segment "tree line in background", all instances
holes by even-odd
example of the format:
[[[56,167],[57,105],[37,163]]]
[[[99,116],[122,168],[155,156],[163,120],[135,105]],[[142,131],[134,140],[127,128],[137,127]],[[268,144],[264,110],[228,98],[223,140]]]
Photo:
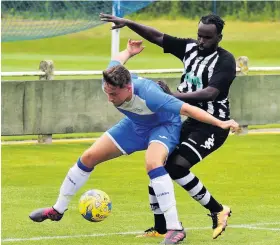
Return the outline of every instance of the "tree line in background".
[[[25,19],[43,20],[56,19],[65,19],[69,20],[78,19],[95,20],[95,19],[99,21],[99,11],[110,12],[112,9],[112,2],[108,1],[68,1],[70,0],[64,1],[23,1],[7,1],[3,0],[5,1],[1,1],[1,18],[11,18],[15,16]]]
[[[136,13],[129,15],[136,19],[145,19],[166,18],[173,19],[180,18],[197,19],[203,15],[214,12],[221,16],[231,20],[254,21],[262,21],[266,20],[273,21],[280,21],[280,1],[228,1],[198,1],[190,0],[188,1],[156,1]],[[111,12],[111,3],[108,1],[1,1],[1,5],[2,9],[1,18],[8,16],[20,16],[24,18],[45,18],[49,17],[57,19],[69,19],[73,18],[94,19],[98,19],[98,15],[100,11],[107,12]],[[136,0],[134,4],[138,4]]]
[[[133,17],[140,19],[151,19],[159,17],[167,17],[171,19],[182,18],[197,19],[204,15],[215,12],[222,17],[227,17],[227,20],[258,21],[262,21],[266,20],[273,21],[280,21],[280,1],[197,1],[191,0],[189,1],[157,1],[143,9],[133,15]]]

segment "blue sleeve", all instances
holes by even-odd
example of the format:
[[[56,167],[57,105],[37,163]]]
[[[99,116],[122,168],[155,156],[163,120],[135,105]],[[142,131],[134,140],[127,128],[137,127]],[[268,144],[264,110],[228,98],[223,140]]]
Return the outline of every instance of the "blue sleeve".
[[[146,92],[146,103],[149,109],[154,112],[170,112],[179,115],[180,113],[181,108],[184,103],[184,102],[168,94],[164,93],[160,87],[155,83],[151,83]]]
[[[113,67],[114,66],[121,65],[121,63],[119,61],[111,60],[107,68],[107,69]]]

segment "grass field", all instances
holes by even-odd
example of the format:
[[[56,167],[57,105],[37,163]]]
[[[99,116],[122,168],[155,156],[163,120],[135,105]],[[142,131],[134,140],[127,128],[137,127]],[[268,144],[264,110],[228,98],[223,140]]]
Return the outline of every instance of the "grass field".
[[[158,244],[162,239],[143,239],[135,238],[136,233],[147,228],[152,224],[152,216],[149,210],[147,192],[148,178],[144,169],[144,156],[142,152],[117,159],[101,165],[96,168],[87,184],[78,192],[61,222],[56,223],[47,221],[42,223],[34,223],[29,220],[28,215],[33,209],[53,204],[56,199],[60,185],[66,173],[79,156],[90,144],[86,143],[59,144],[47,145],[2,145],[2,244],[34,245],[32,244],[49,245],[79,244],[88,245],[98,244],[115,245],[127,244],[132,245]],[[189,244],[202,245],[206,244],[225,245],[280,245],[280,231],[279,212],[280,206],[279,183],[280,176],[279,149],[280,135],[261,136],[231,136],[221,149],[193,168],[193,171],[209,189],[214,196],[223,203],[230,205],[233,211],[233,215],[230,219],[230,225],[225,233],[217,240],[213,241],[211,237],[211,219],[205,215],[208,212],[176,186],[177,203],[181,221],[188,230],[188,239],[182,244]],[[83,192],[92,188],[98,188],[107,192],[111,197],[113,204],[113,211],[111,217],[100,223],[89,223],[79,215],[77,208],[78,199]]]
[[[111,37],[110,24],[106,24],[83,32],[63,36],[39,40],[2,43],[2,71],[30,71],[37,70],[41,60],[50,59],[54,61],[56,70],[101,70],[105,68],[110,58],[111,47],[110,45]],[[224,37],[221,46],[231,51],[237,57],[243,55],[249,56],[251,66],[280,66],[280,48],[280,22],[259,22],[255,23],[237,22],[230,21],[226,23],[224,31]],[[143,53],[136,58],[131,60],[128,64],[128,69],[145,69],[168,68],[181,68],[183,64],[177,59],[170,55],[164,55],[161,49],[155,45],[145,42],[146,48]],[[191,37],[196,38],[197,28],[197,21],[179,20],[174,21],[162,20],[141,21],[141,23],[149,25],[169,34],[181,37]],[[125,47],[128,38],[141,38],[127,28],[121,29],[121,48]]]

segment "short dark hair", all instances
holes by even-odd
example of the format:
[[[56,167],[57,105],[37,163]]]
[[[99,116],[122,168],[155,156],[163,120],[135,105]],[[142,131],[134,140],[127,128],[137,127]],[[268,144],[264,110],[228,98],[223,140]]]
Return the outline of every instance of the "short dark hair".
[[[121,65],[117,65],[107,69],[108,70],[103,71],[103,77],[104,81],[113,86],[122,88],[127,84],[131,83],[131,76],[129,72],[125,67]]]
[[[200,22],[202,22],[204,24],[214,24],[216,27],[218,35],[219,34],[221,34],[224,26],[225,24],[224,20],[222,20],[220,16],[213,14],[208,14],[210,15],[203,16],[201,17]]]

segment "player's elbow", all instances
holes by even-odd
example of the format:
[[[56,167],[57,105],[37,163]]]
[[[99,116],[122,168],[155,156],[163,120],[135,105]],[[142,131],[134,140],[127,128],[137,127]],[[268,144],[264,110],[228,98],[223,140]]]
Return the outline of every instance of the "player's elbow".
[[[212,93],[214,94],[209,94],[207,97],[209,102],[210,101],[214,101],[217,97],[219,95]]]
[[[186,103],[184,103],[181,108],[180,113],[180,114],[185,116],[189,116],[189,111],[191,106],[192,107],[190,104]]]
[[[207,101],[214,101],[218,96],[220,92],[219,90],[213,87],[207,87],[209,88],[205,89],[205,97]]]
[[[163,47],[163,38],[164,34],[160,32],[158,32],[156,36],[154,38],[153,43],[161,47]]]

